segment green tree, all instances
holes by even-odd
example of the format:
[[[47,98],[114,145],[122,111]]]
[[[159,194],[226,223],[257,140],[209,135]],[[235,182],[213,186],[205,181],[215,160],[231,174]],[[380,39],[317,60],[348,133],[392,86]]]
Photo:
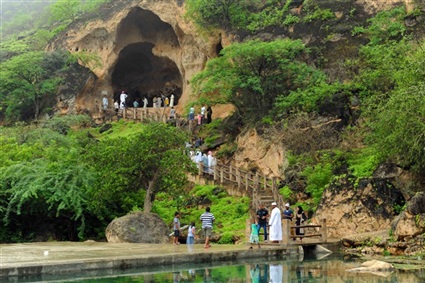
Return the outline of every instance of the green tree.
[[[56,2],[49,7],[50,9],[50,21],[53,22],[60,22],[64,21],[67,22],[71,22],[75,20],[77,16],[81,11],[82,4],[81,0],[62,0]]]
[[[49,231],[55,231],[55,239],[64,240],[74,240],[83,239],[86,228],[86,217],[94,218],[87,209],[88,198],[87,200],[86,193],[95,181],[95,175],[81,160],[81,153],[82,149],[77,139],[68,135],[64,135],[57,131],[52,130],[47,127],[33,128],[27,127],[19,127],[12,129],[0,129],[0,150],[4,153],[0,157],[0,213],[2,221],[6,230],[0,229],[0,241],[9,241],[14,237],[19,237],[15,240],[30,240],[34,237],[44,233],[40,228],[46,226],[49,222]]]
[[[94,210],[99,211],[120,214],[126,213],[133,208],[140,205],[140,200],[144,195],[144,212],[150,212],[157,193],[165,191],[177,195],[187,180],[186,173],[193,170],[193,164],[184,152],[184,143],[187,139],[186,134],[180,130],[162,123],[143,124],[143,132],[126,137],[108,138],[91,147],[87,155],[89,161],[98,173],[98,183],[91,192],[91,197]]]
[[[222,50],[220,57],[210,60],[207,64],[205,70],[194,77],[193,81],[194,92],[200,94],[203,100],[207,100],[211,103],[232,103],[236,108],[239,114],[246,123],[256,122],[266,115],[273,107],[276,97],[281,96],[287,96],[292,90],[301,89],[307,86],[324,80],[324,75],[301,61],[301,56],[305,54],[305,48],[301,41],[284,39],[271,42],[251,41],[233,44]]]
[[[187,0],[187,15],[195,21],[199,25],[203,27],[230,28],[245,27],[248,14],[248,10],[254,1],[248,0],[201,0]]]
[[[378,117],[371,124],[373,131],[373,140],[376,147],[383,158],[389,157],[405,167],[410,167],[416,172],[421,173],[425,172],[425,82],[419,82],[418,84],[392,92],[389,99],[381,103],[376,112]]]
[[[32,113],[32,116],[37,120],[44,106],[52,102],[48,98],[55,94],[57,86],[60,82],[59,78],[54,75],[56,71],[62,69],[65,65],[65,54],[59,54],[55,53],[46,54],[43,52],[29,52],[11,58],[0,65],[1,73],[2,85],[0,89],[1,96],[5,101],[6,106],[5,113],[10,120],[28,119],[28,113]]]

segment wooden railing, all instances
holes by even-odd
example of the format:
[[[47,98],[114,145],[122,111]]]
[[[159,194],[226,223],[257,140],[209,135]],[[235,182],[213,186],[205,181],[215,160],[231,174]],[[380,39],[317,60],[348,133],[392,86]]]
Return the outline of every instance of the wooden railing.
[[[234,183],[239,190],[243,190],[250,196],[252,201],[251,205],[251,209],[254,209],[258,208],[261,201],[259,196],[266,194],[272,194],[273,198],[280,208],[284,208],[284,201],[278,189],[278,179],[269,177],[264,174],[256,172],[255,173],[243,170],[237,167],[230,165],[226,165],[219,163],[215,166],[211,167],[204,167],[202,162],[200,162],[198,167],[200,177],[204,174],[213,176],[214,181],[222,184],[226,182]]]
[[[119,109],[118,113],[118,117],[122,117],[124,119],[139,121],[145,121],[149,122],[150,121],[161,122],[165,123],[170,120],[170,107],[154,108],[148,107],[150,108],[129,108]],[[186,121],[177,115],[174,120],[178,128],[184,125]]]
[[[282,240],[281,245],[290,245],[294,243],[300,244],[300,242],[293,241],[294,239],[305,238],[317,237],[319,241],[315,242],[308,242],[308,244],[323,243],[327,243],[327,229],[329,228],[326,223],[326,219],[322,219],[319,224],[296,225],[292,225],[292,221],[288,221],[287,219],[282,219]],[[250,237],[252,219],[246,219],[246,240],[249,241]],[[295,235],[295,228],[304,228],[304,235]]]
[[[292,225],[291,226],[292,222],[285,219],[282,222],[282,231],[283,233],[282,244],[286,245],[291,244],[293,239],[300,238],[318,237],[321,244],[327,242],[327,226],[326,219],[322,219],[319,224],[296,225]],[[304,235],[296,235],[294,230],[298,228],[304,228]],[[308,229],[312,227],[314,229]],[[311,234],[310,231],[314,231]]]

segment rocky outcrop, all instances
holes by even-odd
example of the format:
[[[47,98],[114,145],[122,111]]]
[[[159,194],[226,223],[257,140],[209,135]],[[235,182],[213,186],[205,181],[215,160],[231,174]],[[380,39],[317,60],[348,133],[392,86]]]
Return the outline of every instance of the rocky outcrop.
[[[136,213],[132,213],[114,220],[107,226],[105,233],[108,242],[113,243],[166,243],[169,239],[169,230],[164,222],[157,214],[137,212]]]
[[[395,209],[395,205],[402,206],[404,201],[403,195],[398,189],[393,187],[387,179],[376,178],[362,181],[356,186],[346,179],[340,180],[329,188],[324,191],[322,199],[315,214],[315,218],[326,218],[329,225],[334,227],[334,229],[330,229],[328,233],[331,237],[340,237],[352,234],[382,230],[388,230],[390,226],[391,220],[396,214]]]
[[[421,235],[425,233],[425,192],[418,192],[415,196],[408,201],[406,210],[405,210],[398,216],[392,221],[391,226],[395,239],[399,241],[407,240],[408,241],[413,237]]]
[[[391,271],[395,270],[394,266],[392,264],[385,262],[377,260],[372,260],[362,263],[360,267],[354,268],[346,271],[355,272],[374,272]]]
[[[259,170],[258,171],[270,176],[282,176],[281,170],[283,165],[285,151],[282,143],[277,140],[270,139],[268,135],[264,136],[260,135],[256,129],[252,129],[238,136],[237,142],[238,144],[238,149],[234,156],[235,166],[253,171]]]

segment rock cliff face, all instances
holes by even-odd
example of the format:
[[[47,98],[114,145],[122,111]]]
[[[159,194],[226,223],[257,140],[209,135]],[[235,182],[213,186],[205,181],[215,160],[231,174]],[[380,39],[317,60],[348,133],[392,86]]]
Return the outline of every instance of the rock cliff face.
[[[328,232],[331,237],[338,238],[352,234],[370,232],[388,229],[392,218],[396,215],[395,206],[397,205],[402,206],[404,199],[401,192],[389,184],[388,180],[376,178],[377,179],[366,180],[362,181],[358,186],[353,186],[348,182],[341,180],[342,183],[325,190],[320,204],[315,214],[317,218],[326,218],[328,223],[332,227]]]
[[[184,12],[183,1],[168,0],[160,1],[145,1],[127,0],[112,2],[98,11],[96,15],[88,15],[86,19],[73,23],[63,35],[59,37],[50,45],[48,49],[55,49],[62,48],[76,54],[90,54],[98,56],[100,62],[86,60],[81,56],[80,64],[91,69],[95,78],[74,97],[75,103],[69,103],[68,113],[75,113],[84,110],[90,113],[98,112],[101,99],[105,93],[111,106],[123,89],[129,96],[128,101],[132,102],[143,97],[147,97],[151,105],[153,97],[174,94],[176,104],[178,108],[185,104],[189,99],[191,92],[188,81],[197,73],[203,69],[208,58],[215,57],[222,48],[221,36],[201,36],[197,34],[194,28],[183,19]],[[69,96],[61,94],[60,101],[70,100]]]

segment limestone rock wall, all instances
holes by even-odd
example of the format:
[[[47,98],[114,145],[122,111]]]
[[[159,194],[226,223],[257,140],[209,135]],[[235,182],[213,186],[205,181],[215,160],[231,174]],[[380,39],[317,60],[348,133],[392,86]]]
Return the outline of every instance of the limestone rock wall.
[[[318,219],[326,218],[328,225],[334,227],[329,229],[328,234],[331,237],[338,238],[349,235],[390,229],[391,219],[396,215],[395,208],[396,205],[402,205],[404,199],[401,192],[397,189],[391,186],[388,180],[377,178],[369,180],[363,180],[357,187],[352,185],[350,181],[346,180],[340,180],[340,184],[336,184],[325,190],[318,208],[312,221],[318,223]]]

